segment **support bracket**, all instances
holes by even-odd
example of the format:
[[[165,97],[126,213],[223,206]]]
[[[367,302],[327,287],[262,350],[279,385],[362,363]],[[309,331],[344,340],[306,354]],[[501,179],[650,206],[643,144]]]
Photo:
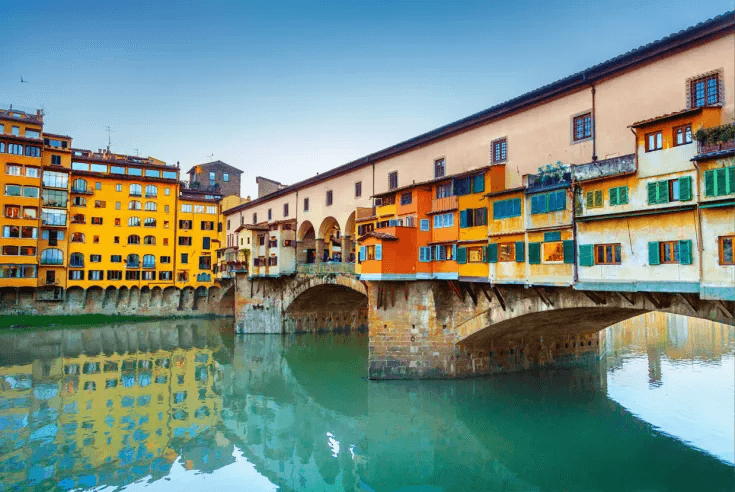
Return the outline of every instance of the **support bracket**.
[[[635,305],[636,301],[635,293],[632,293],[630,298],[623,292],[616,292],[631,305]]]
[[[583,294],[587,297],[593,302],[597,305],[601,305],[606,304],[606,300],[594,292],[582,290]]]
[[[722,310],[724,314],[731,319],[735,318],[735,317],[722,300],[718,300],[717,303],[718,307]]]
[[[480,284],[481,291],[482,291],[488,302],[488,303],[492,304],[492,299],[489,294],[484,284]]]
[[[643,292],[643,295],[653,304],[656,309],[661,309],[661,305],[658,300],[654,297],[652,293],[648,292]]]
[[[471,284],[464,283],[460,285],[462,285],[464,289],[469,295],[473,302],[474,306],[477,306],[477,297],[472,288]]]
[[[500,292],[497,286],[493,285],[492,287],[493,291],[501,306],[504,312],[505,310],[506,312],[506,306],[505,301]]]
[[[696,305],[697,301],[689,298],[686,293],[680,293],[679,295],[686,303],[694,314],[695,314],[699,311],[698,310]]]
[[[533,287],[534,290],[538,296],[547,307],[553,307],[553,302],[545,296],[545,295],[542,290],[538,287]]]

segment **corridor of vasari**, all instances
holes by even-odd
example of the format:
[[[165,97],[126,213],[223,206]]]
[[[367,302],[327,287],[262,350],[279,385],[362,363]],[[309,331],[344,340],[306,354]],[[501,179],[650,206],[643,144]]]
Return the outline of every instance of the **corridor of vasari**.
[[[495,0],[358,2],[211,0],[200,2],[0,1],[4,56],[0,60],[0,492],[236,491],[361,492],[735,492],[735,13],[732,0],[500,1]]]

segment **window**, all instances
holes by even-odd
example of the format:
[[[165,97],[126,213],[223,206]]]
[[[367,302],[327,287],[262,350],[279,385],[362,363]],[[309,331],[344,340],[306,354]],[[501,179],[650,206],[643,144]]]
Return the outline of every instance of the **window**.
[[[5,171],[6,175],[15,176],[22,176],[22,167],[17,165],[6,165],[6,167]]]
[[[42,238],[48,242],[49,246],[56,246],[58,241],[63,241],[65,236],[63,231],[51,230],[44,230],[42,233]]]
[[[493,217],[495,220],[521,216],[521,198],[514,198],[510,199],[498,201],[493,204]]]
[[[14,196],[18,197],[21,196],[22,192],[22,187],[18,185],[14,185],[6,184],[5,187],[5,195],[8,196]]]
[[[169,238],[163,238],[163,244],[164,246],[168,246],[169,242]]]
[[[128,226],[131,227],[139,227],[141,223],[141,222],[139,217],[130,217],[128,221]]]
[[[515,243],[500,243],[497,245],[498,249],[498,262],[510,262],[515,261]]]
[[[131,200],[133,201],[129,201],[128,209],[131,210],[141,210],[141,202],[136,200]]]
[[[36,178],[40,177],[40,175],[39,168],[35,167],[25,167],[26,177],[32,178]]]
[[[134,245],[140,244],[140,237],[137,235],[129,235],[127,239],[127,244],[129,245],[133,244]]]
[[[69,277],[68,275],[69,280],[83,280],[84,278],[84,271],[82,270],[69,270]]]
[[[326,204],[327,206],[331,206],[333,202],[333,192],[332,190],[328,190],[326,193]]]
[[[647,182],[648,205],[663,204],[675,201],[688,201],[692,199],[692,177],[686,176],[675,179]],[[705,182],[706,180],[706,172],[705,174]]]
[[[91,224],[94,225],[102,225],[103,223],[103,218],[101,217],[92,217],[91,220]]]
[[[693,80],[690,84],[690,98],[691,107],[695,108],[712,105],[716,104],[720,102],[719,87],[719,79],[718,74],[713,74]]]
[[[95,185],[95,189],[97,190],[101,190],[101,184],[100,182],[96,182]]]
[[[95,200],[94,205],[95,208],[106,208],[106,201],[100,200]]]
[[[444,214],[438,214],[434,216],[434,229],[443,228],[454,227],[454,213],[446,213]]]
[[[595,264],[610,264],[617,265],[621,264],[621,244],[601,244],[594,247],[595,253]]]
[[[257,224],[257,213],[253,213],[252,219],[253,223],[253,224]]]
[[[225,182],[229,182],[229,174],[227,173],[223,173],[223,181]]]
[[[23,155],[23,146],[19,144],[8,144],[7,147],[7,153],[17,155]]]
[[[454,259],[455,253],[456,245],[447,244],[449,245],[436,245],[434,248],[434,253],[433,260],[438,261],[450,261]]]
[[[200,256],[199,259],[199,269],[202,270],[211,270],[211,257],[209,256]]]
[[[11,133],[16,136],[19,136],[20,134],[20,127],[18,126],[13,125],[11,129]]]
[[[358,198],[362,196],[362,182],[356,182],[355,185],[355,197]]]
[[[70,256],[70,262],[69,266],[72,267],[84,267],[84,256],[82,253],[76,252],[77,253],[72,253]]]
[[[216,181],[216,173],[214,171],[210,171],[209,174],[209,178],[210,182],[212,182]]]
[[[122,271],[117,270],[108,270],[107,273],[107,280],[122,280]]]
[[[122,256],[120,255],[111,255],[110,260],[110,262],[115,263],[121,263],[122,261]]]
[[[206,250],[210,249],[211,241],[212,240],[208,237],[203,237],[202,240],[202,249]]]
[[[553,242],[546,242],[542,243],[543,259],[543,263],[560,263],[564,261],[564,252],[563,243],[560,241]]]
[[[645,148],[646,152],[656,151],[662,149],[662,131],[646,134],[645,138],[646,146]]]
[[[309,210],[309,198],[304,198],[303,206],[304,212],[308,212]]]
[[[37,219],[38,217],[38,209],[35,207],[23,207],[23,218],[26,219]]]
[[[139,256],[136,254],[129,254],[126,259],[126,266],[129,268],[137,268],[139,265]]]
[[[150,236],[150,235],[144,237],[144,244],[147,245],[154,245],[156,244],[156,240],[154,236]]]
[[[115,209],[117,210],[121,210],[121,202],[117,201],[116,203],[115,201]]]
[[[430,221],[427,219],[421,219],[420,222],[420,230],[423,231],[429,231],[430,229]]]
[[[102,256],[98,254],[94,254],[90,255],[90,262],[93,263],[98,263],[102,261]]]
[[[163,272],[159,272],[159,280],[171,280],[172,278],[172,272],[170,271],[161,271]]]
[[[193,221],[191,220],[180,220],[179,223],[179,229],[185,230],[189,230],[192,229],[193,225]]]
[[[191,213],[192,211],[192,205],[190,204],[182,204],[181,208],[181,212],[184,213]]]
[[[402,193],[401,196],[400,201],[401,205],[407,205],[412,203],[412,195],[411,191],[406,193]]]
[[[145,210],[148,211],[157,211],[157,203],[155,202],[150,201],[145,203]]]
[[[53,154],[52,156],[51,154],[51,164],[54,165],[61,165],[61,157],[62,156]]]
[[[181,263],[184,264],[188,264],[188,254],[186,253],[181,253]]]
[[[452,187],[452,181],[448,181],[450,182],[440,184],[436,186],[436,198],[439,199],[448,197],[452,196],[453,192]]]
[[[138,197],[142,196],[142,188],[140,184],[131,184],[129,187],[129,195],[132,196]]]
[[[24,226],[22,227],[21,228],[21,238],[26,239],[36,239],[37,237],[37,228],[34,227]]]
[[[573,141],[580,141],[588,139],[592,137],[592,118],[591,113],[587,113],[574,117],[572,125],[573,129]]]
[[[164,195],[166,196],[170,196],[170,188],[164,188]]]
[[[730,166],[704,171],[704,179],[705,197],[714,197],[735,194],[735,166]]]
[[[620,187],[609,188],[609,202],[610,206],[614,206],[626,204],[628,203],[628,186],[620,186]]]
[[[85,241],[85,236],[83,233],[79,232],[73,232],[71,235],[70,241],[73,243],[84,243]]]
[[[41,139],[40,138],[40,133],[39,131],[26,128],[25,131],[25,136],[29,138]]]
[[[566,194],[565,190],[559,190],[554,192],[531,196],[531,214],[537,214],[555,211],[565,210],[566,206]]]
[[[686,145],[692,143],[692,127],[690,123],[685,125],[676,127],[673,130],[673,136],[674,146]]]
[[[87,191],[87,184],[86,180],[82,179],[77,179],[73,182],[72,187],[72,192],[78,192],[83,193]]]
[[[41,256],[41,264],[46,265],[63,265],[63,255],[62,251],[58,249],[50,248],[42,251]]]
[[[586,193],[586,205],[588,209],[595,208],[599,208],[603,207],[604,203],[603,196],[603,190],[596,190],[594,191],[590,191]]]
[[[155,268],[155,256],[153,255],[144,255],[143,260],[143,268]]]
[[[119,244],[120,242],[120,237],[118,236],[114,236],[113,241],[114,244]]]
[[[4,213],[5,217],[10,218],[20,218],[21,211],[21,207],[20,206],[12,205],[5,205],[5,211]]]
[[[268,209],[267,214],[267,216],[269,221],[272,220],[272,209]]]
[[[157,187],[154,185],[146,185],[145,191],[146,197],[157,197]]]
[[[183,236],[179,236],[178,239],[178,245],[183,246],[191,246],[192,244],[192,237]]]
[[[389,173],[388,177],[389,185],[389,190],[392,190],[398,188],[398,172],[394,171]]]
[[[204,206],[202,205],[194,205],[194,213],[204,213]]]
[[[491,145],[492,151],[492,163],[494,164],[503,163],[507,161],[507,140],[508,139],[504,138],[493,141]]]
[[[443,159],[439,159],[435,161],[434,166],[434,178],[439,178],[445,176],[446,169],[445,166],[445,160]]]
[[[76,207],[86,207],[86,200],[84,197],[75,196],[72,200],[72,205]]]
[[[672,264],[683,264],[687,265],[692,264],[692,240],[681,240],[678,241],[649,242],[648,247],[649,265]]]
[[[100,235],[94,235],[93,238],[93,243],[95,244],[99,244],[100,241],[99,236]]]
[[[52,226],[62,226],[66,225],[67,219],[67,215],[66,211],[60,210],[42,208],[42,224]]]
[[[206,209],[206,213],[208,214],[212,214],[216,215],[217,213],[217,207],[215,206],[207,206]]]
[[[283,215],[284,217],[288,217],[289,213],[289,204],[287,203],[283,205]]]
[[[61,188],[66,189],[68,185],[68,174],[60,172],[44,171],[43,176],[42,182],[44,187]]]
[[[460,228],[466,228],[478,226],[487,225],[487,209],[483,207],[483,208],[472,209],[468,209],[460,211]]]
[[[156,227],[156,220],[155,218],[147,217],[149,218],[145,218],[143,223],[144,227]]]
[[[40,157],[41,151],[40,147],[36,146],[30,146],[30,145],[25,147],[25,155],[31,157]]]
[[[160,263],[163,264],[170,264],[171,262],[171,257],[169,256],[161,256],[160,259]]]
[[[156,279],[156,272],[154,271],[143,271],[142,274],[142,280],[146,280],[151,281]]]
[[[122,192],[122,184],[116,184],[115,186],[116,192]]]
[[[724,236],[719,238],[719,253],[720,265],[735,265],[735,258],[733,246],[735,242],[735,235],[730,236]]]
[[[126,271],[125,274],[125,280],[140,280],[140,272],[138,271]]]
[[[39,196],[39,188],[35,187],[24,186],[23,189],[23,197],[30,198],[38,198]]]

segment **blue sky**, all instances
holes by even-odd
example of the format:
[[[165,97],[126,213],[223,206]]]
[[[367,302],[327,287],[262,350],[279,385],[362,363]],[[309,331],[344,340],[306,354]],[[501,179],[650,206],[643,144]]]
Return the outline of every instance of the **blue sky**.
[[[243,195],[256,195],[255,177],[261,175],[289,184],[435,128],[732,9],[733,0],[683,1],[619,0],[615,2],[564,1],[467,2],[365,1],[284,2],[208,1],[107,2],[91,1],[50,2],[3,0],[0,17],[4,54],[0,61],[0,103],[46,109],[46,131],[72,135],[74,147],[96,149],[107,145],[106,125],[112,127],[112,151],[153,156],[171,163],[179,161],[184,170],[197,163],[220,159],[243,170]]]

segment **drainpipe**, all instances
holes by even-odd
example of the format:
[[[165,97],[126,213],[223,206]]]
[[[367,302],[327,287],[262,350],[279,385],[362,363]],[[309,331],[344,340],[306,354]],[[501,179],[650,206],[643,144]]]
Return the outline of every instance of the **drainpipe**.
[[[595,102],[596,88],[592,83],[591,87],[592,103],[592,161],[597,161],[596,146],[596,115]]]
[[[701,293],[701,283],[703,280],[703,264],[702,257],[703,251],[702,234],[701,213],[701,209],[699,205],[700,201],[700,168],[697,161],[692,161],[696,170],[696,181],[697,193],[696,198],[697,230],[697,236],[699,259],[699,271],[700,291]]]

